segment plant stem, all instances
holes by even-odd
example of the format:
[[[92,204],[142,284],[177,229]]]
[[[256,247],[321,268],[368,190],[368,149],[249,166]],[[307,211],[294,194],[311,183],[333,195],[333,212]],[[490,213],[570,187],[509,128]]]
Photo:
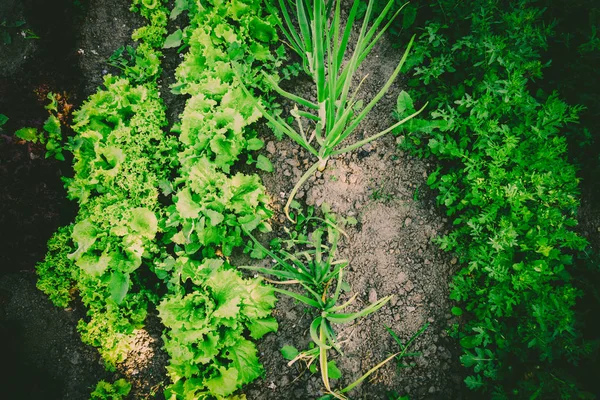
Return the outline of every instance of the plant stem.
[[[295,223],[295,221],[290,217],[289,212],[289,208],[297,192],[304,182],[311,176],[312,176],[319,167],[324,160],[320,160],[312,165],[299,180],[294,187],[291,192],[287,202],[284,208],[285,215],[290,221]]]

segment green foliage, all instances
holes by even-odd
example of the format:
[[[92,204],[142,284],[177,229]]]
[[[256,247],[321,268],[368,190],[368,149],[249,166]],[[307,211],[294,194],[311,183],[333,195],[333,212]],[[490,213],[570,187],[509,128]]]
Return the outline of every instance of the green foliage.
[[[37,143],[39,141],[43,140],[43,136],[39,136],[37,129],[32,127],[25,127],[15,131],[15,136],[26,141],[28,141],[33,143]]]
[[[442,1],[437,6],[443,7],[446,25],[434,20],[427,25],[406,65],[413,73],[409,83],[420,102],[428,100],[437,106],[429,119],[414,120],[399,131],[405,134],[403,146],[423,156],[434,156],[445,162],[429,176],[427,183],[439,192],[437,199],[452,219],[454,229],[438,241],[441,247],[458,255],[463,267],[455,274],[450,297],[461,303],[451,311],[467,320],[457,333],[464,351],[461,362],[474,373],[464,381],[472,389],[493,391],[495,398],[519,398],[548,395],[569,398],[578,392],[560,368],[563,362],[575,363],[589,348],[578,333],[574,306],[581,293],[574,287],[569,269],[575,252],[584,248],[587,242],[573,231],[578,203],[578,181],[575,168],[566,161],[566,139],[560,132],[576,121],[582,107],[568,105],[556,95],[530,94],[528,83],[541,77],[543,64],[539,57],[553,28],[540,22],[542,10],[524,0],[510,7],[493,0],[480,0],[476,6]],[[397,117],[402,118],[414,110],[412,99],[404,91],[398,100]]]
[[[131,384],[122,378],[117,380],[112,384],[103,380],[99,381],[95,389],[91,394],[91,399],[96,400],[121,400],[125,399],[131,390]]]
[[[217,246],[225,256],[231,255],[233,248],[243,244],[242,229],[268,231],[271,227],[264,221],[273,214],[266,207],[268,199],[258,175],[249,176],[239,173],[233,176],[229,176],[217,170],[216,166],[205,158],[197,159],[191,170],[189,185],[179,190],[173,199],[175,203],[167,209],[167,236],[176,245],[175,252],[192,255],[199,252],[208,257],[214,256]]]
[[[265,13],[260,1],[250,1],[246,4],[242,2],[224,3],[215,2],[205,9],[188,11],[191,23],[182,36],[190,48],[176,72],[177,81],[172,87],[173,92],[191,95],[181,116],[180,139],[185,146],[180,158],[184,177],[194,164],[198,156],[206,156],[226,173],[244,151],[257,149],[256,131],[247,128],[260,117],[260,112],[254,108],[254,104],[243,91],[233,72],[234,63],[242,66],[244,80],[246,85],[263,87],[264,83],[259,71],[271,73],[281,66],[284,54],[282,46],[274,55],[268,47],[276,42],[274,17]],[[258,165],[269,170],[267,161],[260,157]]]
[[[160,59],[162,55],[160,51],[163,47],[166,39],[167,32],[166,28],[168,20],[167,15],[167,9],[163,6],[164,0],[133,0],[131,10],[138,12],[147,19],[149,23],[135,30],[132,35],[132,39],[139,42],[137,47],[129,46],[118,48],[109,59],[108,63],[113,66],[120,69],[129,80],[133,83],[140,83],[155,82],[161,75]]]
[[[126,79],[107,76],[105,80],[106,90],[101,90],[91,96],[74,114],[74,123],[72,127],[78,135],[74,141],[73,148],[75,177],[66,181],[70,199],[77,199],[81,203],[87,203],[90,196],[104,194],[109,190],[118,191],[118,197],[129,197],[137,204],[151,208],[156,204],[158,181],[168,175],[168,167],[174,163],[173,149],[175,145],[171,139],[165,138],[161,128],[166,122],[163,106],[158,96],[158,88],[151,86],[134,86]],[[131,207],[139,206],[131,203]]]
[[[162,127],[167,123],[156,83],[158,68],[137,77],[148,81],[142,85],[136,85],[128,78],[105,77],[105,89],[99,89],[74,113],[73,130],[77,133],[68,146],[74,157],[74,177],[65,180],[69,197],[78,201],[80,209],[74,224],[59,231],[51,241],[46,260],[38,265],[39,285],[58,306],[65,306],[69,299],[71,283],[76,288],[87,311],[87,317],[77,323],[83,342],[97,347],[108,368],[113,369],[117,363],[122,362],[131,348],[137,329],[142,327],[147,314],[148,305],[158,300],[153,288],[147,281],[147,270],[152,267],[152,259],[159,253],[155,238],[159,231],[158,222],[162,212],[158,200],[160,183],[166,180],[175,161],[176,142],[163,134]],[[50,134],[60,134],[58,120],[51,115],[44,127]],[[155,23],[160,23],[164,9],[154,7],[144,14]],[[144,48],[154,51],[151,45],[145,42],[138,45],[137,52]],[[56,112],[56,100],[47,107],[50,113]],[[137,58],[135,68],[140,67]]]
[[[39,37],[30,29],[23,28],[26,24],[26,20],[21,20],[11,21],[3,17],[0,21],[0,39],[3,45],[11,45],[13,41],[13,37],[20,34],[26,39],[39,39]]]
[[[167,371],[173,383],[165,391],[166,398],[209,398],[208,393],[219,398],[230,395],[241,386],[254,380],[262,374],[256,347],[247,337],[258,339],[269,332],[276,331],[278,323],[269,314],[276,300],[271,289],[262,285],[259,280],[245,280],[220,259],[205,259],[202,263],[191,260],[178,272],[180,288],[177,293],[166,296],[158,307],[160,318],[169,330],[164,337],[166,350],[172,356]],[[194,286],[190,294],[183,294],[183,286],[189,281]]]
[[[173,131],[178,132],[181,149],[177,156],[179,177],[163,186],[173,193],[171,206],[166,207],[164,220],[159,224],[164,230],[162,241],[172,252],[163,251],[154,268],[156,275],[166,283],[169,293],[158,307],[161,319],[168,329],[165,333],[165,347],[172,357],[168,369],[172,384],[166,388],[166,398],[223,398],[263,374],[253,341],[277,329],[277,322],[268,315],[276,300],[271,289],[262,285],[259,280],[244,279],[216,256],[229,256],[235,247],[244,245],[243,233],[258,230],[265,232],[271,229],[266,221],[272,214],[267,207],[268,197],[258,175],[231,174],[231,166],[242,157],[247,157],[247,163],[255,162],[250,152],[262,148],[264,144],[249,127],[261,116],[243,92],[233,73],[233,62],[243,62],[245,84],[251,86],[263,84],[256,76],[260,70],[271,71],[281,65],[282,49],[274,56],[269,47],[277,41],[272,16],[265,15],[261,1],[231,2],[210,1],[207,7],[199,7],[191,2],[177,1],[171,15],[173,19],[186,10],[191,24],[181,32],[182,47],[187,46],[188,50],[176,72],[175,93],[190,95],[177,127]],[[266,170],[272,169],[270,162],[260,154],[256,162],[257,167]]]
[[[162,130],[167,122],[156,79],[160,76],[160,49],[165,47],[167,12],[160,0],[134,0],[131,8],[146,17],[150,24],[135,31],[133,37],[141,43],[118,51],[109,61],[124,72],[121,77],[106,76],[105,87],[91,96],[74,115],[73,128],[77,135],[68,146],[74,157],[74,178],[65,179],[69,197],[79,202],[80,210],[75,222],[54,238],[61,250],[51,247],[46,262],[39,265],[40,284],[61,306],[69,301],[71,282],[87,309],[87,316],[77,324],[83,341],[98,348],[109,370],[125,359],[150,309],[156,307],[165,326],[164,343],[171,358],[168,370],[172,383],[165,392],[167,398],[223,398],[263,374],[253,341],[277,329],[277,323],[269,314],[275,302],[273,290],[256,279],[245,279],[219,257],[230,255],[235,247],[244,245],[244,232],[270,231],[266,192],[258,176],[231,172],[231,168],[241,157],[266,171],[273,167],[265,156],[252,157],[250,153],[265,146],[250,126],[261,116],[233,73],[233,63],[240,64],[245,86],[269,90],[259,72],[266,71],[277,81],[275,69],[281,66],[285,53],[282,47],[270,52],[277,41],[275,17],[266,13],[261,1],[203,3],[176,1],[171,19],[186,11],[191,23],[167,44],[168,48],[180,39],[189,50],[177,71],[174,92],[190,95],[175,133],[180,133],[179,142]],[[99,396],[117,395],[123,388],[101,383],[97,390]]]
[[[80,272],[77,285],[83,302],[88,308],[88,319],[79,323],[82,340],[97,347],[110,368],[123,359],[129,350],[136,329],[141,327],[146,316],[148,304],[156,301],[156,296],[144,284],[140,276],[152,263],[151,259],[159,253],[154,239],[158,231],[158,218],[160,210],[158,185],[169,175],[169,166],[175,162],[171,150],[177,147],[172,139],[165,138],[161,128],[166,122],[164,111],[155,86],[134,86],[126,79],[107,76],[105,80],[106,89],[93,94],[74,114],[73,128],[77,134],[72,145],[75,175],[66,181],[69,196],[79,201],[80,211],[71,232],[75,250],[67,256]]]
[[[281,352],[283,357],[287,360],[294,360],[300,353],[295,347],[288,345],[282,347]]]
[[[50,299],[56,307],[66,308],[72,299],[72,289],[78,279],[79,272],[67,255],[74,251],[71,237],[72,229],[71,225],[66,227],[61,227],[51,238],[48,243],[48,252],[43,262],[37,263],[36,270],[38,275],[37,288],[48,295]]]
[[[430,323],[426,323],[424,326],[411,336],[409,340],[404,344],[394,331],[389,327],[385,326],[386,329],[400,348],[401,352],[397,353],[395,357],[397,361],[398,368],[405,368],[410,366],[402,363],[402,359],[408,357],[413,357],[420,356],[422,353],[409,353],[408,350],[416,338],[422,334],[428,327]]]
[[[15,132],[15,136],[32,143],[40,143],[46,146],[45,158],[53,157],[58,160],[64,161],[63,148],[67,147],[61,129],[61,123],[58,117],[57,101],[55,93],[49,92],[47,98],[51,101],[45,108],[49,111],[49,116],[43,126],[44,133],[33,127],[25,127],[20,129]]]
[[[410,400],[409,396],[403,396],[399,394],[395,391],[386,392],[387,400]]]

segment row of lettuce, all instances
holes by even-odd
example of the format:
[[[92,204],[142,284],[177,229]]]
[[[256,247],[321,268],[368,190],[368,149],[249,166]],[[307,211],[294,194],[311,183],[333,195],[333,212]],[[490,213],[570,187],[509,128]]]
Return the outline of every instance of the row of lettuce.
[[[453,329],[464,351],[460,362],[472,372],[465,381],[469,388],[488,392],[494,398],[594,398],[577,366],[583,359],[597,353],[597,342],[583,336],[582,319],[575,308],[583,293],[574,275],[574,260],[587,245],[587,241],[573,231],[579,204],[578,180],[575,167],[567,161],[566,131],[577,121],[581,107],[568,105],[556,94],[534,89],[545,65],[541,57],[554,28],[542,21],[543,10],[534,1],[522,0],[510,5],[496,0],[480,0],[462,4],[451,1],[441,1],[417,7],[430,16],[407,62],[408,83],[415,102],[430,101],[430,119],[414,119],[396,133],[403,135],[403,147],[418,155],[440,159],[440,165],[429,177],[427,183],[437,191],[437,200],[451,218],[452,230],[438,241],[442,248],[457,254],[463,267],[456,273],[451,288],[451,297],[460,304],[452,311],[464,320]],[[398,119],[414,112],[413,100],[404,92],[398,99]]]
[[[262,374],[253,340],[277,329],[277,323],[270,313],[276,300],[271,289],[256,279],[246,279],[223,259],[244,242],[244,231],[271,230],[266,220],[271,216],[260,177],[231,172],[232,165],[241,158],[269,171],[270,162],[262,156],[255,158],[249,153],[264,146],[256,132],[248,127],[261,116],[239,87],[234,68],[250,87],[260,84],[252,78],[261,70],[268,72],[281,65],[282,48],[274,55],[269,49],[277,40],[273,17],[266,15],[261,0],[223,2],[215,0],[204,6],[192,1],[177,1],[170,14],[161,0],[133,0],[132,9],[146,18],[149,24],[134,31],[133,37],[138,42],[132,62],[124,65],[122,77],[107,76],[103,88],[98,90],[74,114],[73,128],[76,134],[69,147],[74,157],[74,177],[66,180],[69,198],[77,200],[80,210],[74,224],[58,230],[49,243],[47,258],[38,265],[39,286],[57,306],[66,307],[78,293],[88,312],[77,327],[84,342],[97,347],[108,368],[113,370],[128,354],[149,313],[156,309],[165,327],[164,346],[171,358],[167,368],[171,383],[165,389],[166,398],[224,398]],[[159,89],[161,52],[167,37],[167,23],[185,12],[191,24],[177,34],[187,50],[176,72],[175,92],[189,96],[174,135],[166,133],[167,120]],[[108,391],[96,389],[96,396]]]

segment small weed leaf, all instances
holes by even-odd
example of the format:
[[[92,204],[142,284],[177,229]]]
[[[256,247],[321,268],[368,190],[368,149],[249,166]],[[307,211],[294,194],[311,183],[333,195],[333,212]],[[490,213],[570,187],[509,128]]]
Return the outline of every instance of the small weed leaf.
[[[290,360],[290,361],[294,359],[299,355],[299,351],[294,347],[289,345],[287,345],[281,348],[281,352],[283,356],[286,360]]]
[[[165,49],[178,47],[181,45],[183,37],[183,33],[181,29],[177,29],[177,30],[168,36],[166,38],[163,47]]]
[[[328,370],[329,378],[334,379],[339,379],[342,377],[342,373],[338,368],[336,364],[336,361],[332,360],[328,362],[327,366]]]
[[[257,159],[256,167],[266,172],[273,172],[273,166],[270,160],[264,156],[263,155],[259,155]]]

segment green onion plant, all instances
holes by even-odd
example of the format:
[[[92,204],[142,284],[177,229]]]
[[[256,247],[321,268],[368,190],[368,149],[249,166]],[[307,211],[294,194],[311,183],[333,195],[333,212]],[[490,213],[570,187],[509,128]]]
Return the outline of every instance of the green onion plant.
[[[284,209],[289,219],[289,207],[297,191],[312,174],[325,168],[329,158],[356,149],[388,133],[420,113],[423,109],[417,111],[384,130],[351,144],[341,145],[386,93],[400,72],[414,41],[413,35],[398,65],[376,96],[365,105],[357,97],[361,85],[368,76],[364,76],[357,88],[351,91],[351,83],[359,67],[394,19],[406,5],[402,7],[384,24],[395,0],[390,0],[377,18],[369,25],[375,0],[370,0],[354,48],[350,51],[349,41],[360,1],[355,0],[343,28],[341,18],[341,0],[295,0],[297,24],[291,19],[286,0],[279,0],[282,17],[278,23],[291,48],[299,54],[302,59],[304,69],[313,79],[316,86],[317,102],[313,102],[284,90],[268,74],[263,73],[265,78],[278,94],[297,103],[291,113],[296,122],[297,129],[292,127],[281,117],[267,111],[256,99],[255,104],[275,129],[285,134],[298,143],[317,159],[296,184],[291,193]]]
[[[302,294],[279,288],[273,290],[289,296],[320,312],[310,325],[310,335],[316,347],[300,353],[296,359],[310,360],[309,363],[318,357],[321,375],[326,391],[332,396],[343,399],[345,393],[351,390],[379,368],[399,354],[394,354],[376,366],[350,385],[338,391],[333,391],[330,384],[328,369],[328,350],[333,349],[343,355],[333,327],[334,324],[346,324],[377,311],[393,297],[387,296],[354,313],[342,313],[343,310],[354,302],[356,294],[347,301],[338,305],[343,285],[344,268],[348,265],[348,260],[334,260],[340,233],[344,233],[335,223],[334,217],[330,214],[321,219],[313,217],[306,220],[317,220],[321,222],[308,239],[291,239],[287,242],[294,242],[299,251],[289,252],[283,249],[272,251],[264,247],[249,233],[257,246],[278,263],[272,268],[249,266],[244,268],[276,277],[280,281],[269,281],[276,284],[299,284],[304,289]]]

